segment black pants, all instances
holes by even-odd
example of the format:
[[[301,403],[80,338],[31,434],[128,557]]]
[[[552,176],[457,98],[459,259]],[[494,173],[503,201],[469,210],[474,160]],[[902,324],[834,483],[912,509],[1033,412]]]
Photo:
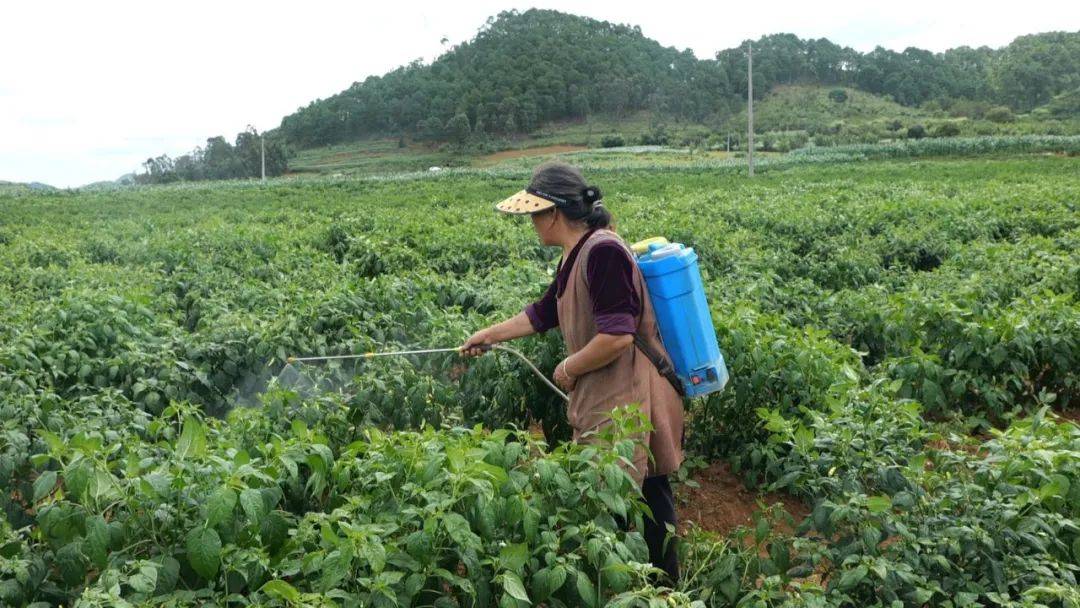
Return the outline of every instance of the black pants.
[[[649,558],[652,565],[664,571],[668,578],[667,584],[673,585],[679,580],[679,571],[676,538],[667,536],[666,525],[670,523],[673,527],[677,525],[677,520],[673,492],[666,474],[645,478],[642,488],[643,498],[653,514],[653,518],[645,517],[643,535],[649,550]],[[624,520],[617,518],[622,528],[628,527]]]

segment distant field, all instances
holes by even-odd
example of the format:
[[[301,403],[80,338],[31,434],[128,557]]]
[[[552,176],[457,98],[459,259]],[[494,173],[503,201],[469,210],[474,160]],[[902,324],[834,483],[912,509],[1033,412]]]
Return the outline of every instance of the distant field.
[[[478,157],[473,160],[474,166],[489,166],[498,164],[511,159],[544,156],[550,156],[575,152],[578,152],[589,149],[585,146],[565,145],[557,145],[553,146],[540,146],[529,148],[514,149],[506,150]]]
[[[289,168],[292,173],[346,174],[367,174],[379,172],[410,171],[422,170],[432,166],[451,166],[455,161],[455,155],[434,151],[424,146],[416,145],[399,148],[397,139],[377,139],[299,151],[289,162]]]
[[[490,166],[511,158],[542,156],[557,153],[599,147],[603,136],[621,134],[631,143],[650,129],[648,116],[640,114],[619,119],[599,117],[583,123],[562,123],[550,125],[527,137],[497,142],[494,146],[500,151],[488,153],[460,153],[439,150],[440,145],[413,141],[401,148],[397,139],[374,139],[320,148],[301,150],[289,162],[291,173],[306,173],[360,175],[389,172],[420,171],[435,166],[442,167]]]
[[[527,136],[487,142],[488,151],[456,151],[449,145],[411,141],[401,148],[397,139],[376,139],[300,151],[290,161],[290,172],[297,174],[360,175],[422,171],[431,168],[489,167],[522,158],[538,161],[555,153],[580,153],[586,150],[600,150],[608,138],[619,138],[624,146],[632,149],[661,135],[667,147],[679,152],[695,150],[690,159],[696,162],[727,158],[718,152],[730,146],[738,151],[745,143],[745,113],[739,113],[721,125],[699,125],[661,120],[644,111],[620,117],[599,115],[584,121],[552,123]],[[781,86],[755,104],[756,147],[760,156],[812,146],[822,147],[908,141],[908,130],[922,128],[927,138],[937,139],[941,129],[953,129],[961,137],[1052,134],[1064,136],[1080,134],[1080,119],[1051,120],[1043,116],[1021,115],[1004,124],[951,116],[946,112],[907,107],[855,89],[814,86]],[[834,96],[838,90],[844,94],[840,102]],[[629,153],[636,163],[641,153]]]

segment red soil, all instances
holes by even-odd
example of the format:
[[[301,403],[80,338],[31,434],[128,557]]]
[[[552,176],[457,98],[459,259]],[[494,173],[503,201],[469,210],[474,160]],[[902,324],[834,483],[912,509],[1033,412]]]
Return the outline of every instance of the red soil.
[[[485,165],[494,164],[507,159],[571,152],[586,150],[586,146],[566,145],[554,145],[550,146],[511,150],[505,150],[477,158],[475,164],[480,165]]]
[[[1080,408],[1072,409],[1057,411],[1055,413],[1062,418],[1071,421],[1076,424],[1080,425]]]
[[[724,535],[728,534],[738,527],[753,524],[752,514],[761,510],[758,501],[767,506],[780,502],[797,523],[804,519],[810,512],[809,508],[797,498],[781,493],[761,493],[746,489],[741,480],[732,472],[727,462],[717,462],[693,474],[692,479],[700,485],[697,489],[683,485],[677,491],[677,506],[680,528],[684,530],[690,521],[702,529]]]

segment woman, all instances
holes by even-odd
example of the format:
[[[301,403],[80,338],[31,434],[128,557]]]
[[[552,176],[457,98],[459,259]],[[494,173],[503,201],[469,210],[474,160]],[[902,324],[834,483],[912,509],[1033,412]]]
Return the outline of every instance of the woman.
[[[555,367],[554,381],[569,393],[568,420],[573,428],[575,440],[609,422],[611,409],[633,403],[639,403],[655,429],[644,439],[653,459],[640,448],[629,471],[642,486],[643,495],[655,519],[646,518],[644,534],[653,564],[667,573],[673,582],[679,577],[674,538],[665,549],[666,524],[676,525],[674,502],[668,478],[682,463],[683,407],[681,397],[670,382],[663,377],[645,352],[650,350],[654,359],[666,364],[667,356],[657,334],[656,323],[643,278],[626,244],[611,230],[612,216],[602,204],[600,189],[588,185],[579,170],[564,163],[547,163],[537,168],[528,187],[496,205],[499,211],[514,214],[528,214],[543,245],[559,245],[563,251],[557,275],[542,298],[507,320],[475,332],[462,347],[462,353],[475,356],[483,352],[480,347],[560,327],[570,354]]]

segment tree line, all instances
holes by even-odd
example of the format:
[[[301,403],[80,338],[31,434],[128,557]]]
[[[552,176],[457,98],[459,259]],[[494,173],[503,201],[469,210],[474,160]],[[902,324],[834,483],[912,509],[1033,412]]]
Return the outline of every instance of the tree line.
[[[262,165],[260,135],[254,128],[250,127],[237,135],[234,144],[230,144],[224,137],[218,136],[207,139],[205,147],[196,147],[192,152],[171,159],[167,154],[147,159],[143,164],[144,173],[135,174],[136,183],[167,183],[179,181],[190,181],[253,178],[261,177]],[[279,176],[287,170],[287,148],[280,138],[267,136],[265,144],[266,176]]]
[[[582,119],[596,112],[616,116],[645,109],[673,119],[705,123],[721,121],[739,110],[746,96],[746,44],[719,52],[714,59],[698,60],[690,50],[678,51],[647,38],[636,28],[537,8],[522,13],[510,11],[489,19],[474,39],[452,48],[429,65],[416,61],[381,76],[372,76],[329,98],[313,102],[284,118],[278,131],[291,144],[308,147],[347,141],[370,135],[388,135],[431,140],[463,142],[470,138],[527,133],[550,121]],[[910,106],[968,100],[999,104],[1024,112],[1049,102],[1054,95],[1080,88],[1080,32],[1054,32],[1020,37],[1002,49],[960,47],[939,53],[913,48],[898,52],[879,47],[865,54],[824,39],[801,39],[792,34],[773,34],[753,41],[755,65],[755,97],[762,97],[777,84],[814,83],[855,87]]]

